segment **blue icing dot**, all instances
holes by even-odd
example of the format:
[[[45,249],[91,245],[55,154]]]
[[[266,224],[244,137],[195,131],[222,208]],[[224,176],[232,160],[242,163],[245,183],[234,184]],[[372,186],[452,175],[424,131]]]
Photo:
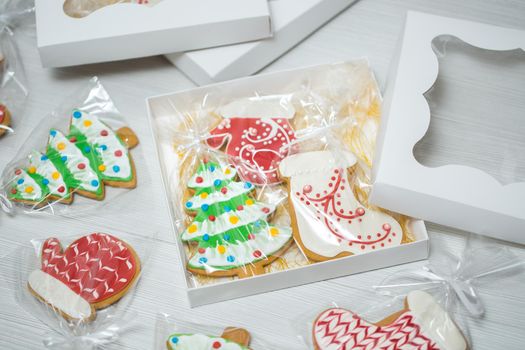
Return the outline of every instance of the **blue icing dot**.
[[[106,151],[108,147],[105,145],[100,145],[100,148],[104,151]]]
[[[77,119],[81,117],[82,115],[82,113],[81,112],[77,110],[78,111],[74,111],[73,113],[73,117]]]
[[[229,262],[233,262],[235,261],[235,257],[231,255],[230,254],[227,258],[228,263]]]
[[[201,207],[201,208],[203,211],[207,211],[209,209],[209,205],[207,204],[203,204]]]
[[[40,161],[44,161],[48,160],[48,157],[46,155],[42,155],[40,159],[42,160]]]
[[[67,156],[62,156],[61,159],[62,162],[66,162],[67,160]]]
[[[261,226],[261,222],[260,221],[256,221],[254,225],[256,226],[254,227],[260,227]]]
[[[246,182],[244,185],[245,188],[248,189],[252,187],[252,184],[250,182]]]
[[[50,133],[51,136],[54,137],[56,136],[57,132],[55,130],[51,130]]]
[[[87,153],[91,151],[91,148],[89,146],[85,146],[87,147],[84,147],[84,152]]]
[[[193,205],[193,203],[188,201],[187,203],[186,201],[186,206],[187,208],[191,208]]]
[[[42,180],[42,182],[44,185],[48,185],[49,184],[49,180],[45,178]]]
[[[208,241],[210,237],[208,234],[204,234],[202,237],[202,238],[204,241]]]
[[[24,183],[24,179],[20,179],[17,181],[17,185],[18,184],[20,185]]]
[[[100,183],[96,180],[92,180],[91,183],[91,184],[93,187],[97,187],[99,184]]]
[[[116,174],[117,173],[120,171],[120,167],[118,165],[114,165],[116,166],[113,166],[113,170]]]
[[[224,234],[223,238],[227,241],[231,240],[230,239],[230,235],[228,234]]]
[[[227,206],[224,206],[225,213],[226,212],[230,212],[231,210],[231,208],[230,207],[226,205]]]
[[[206,263],[208,260],[206,257],[201,257],[200,259],[199,257],[199,262],[202,264]]]
[[[179,338],[177,337],[172,337],[171,342],[175,344],[177,344],[179,342]]]
[[[216,166],[211,165],[210,167],[210,171],[213,172],[214,172],[216,168],[214,167]]]
[[[214,182],[214,186],[220,186],[222,182],[220,179],[216,179]]]

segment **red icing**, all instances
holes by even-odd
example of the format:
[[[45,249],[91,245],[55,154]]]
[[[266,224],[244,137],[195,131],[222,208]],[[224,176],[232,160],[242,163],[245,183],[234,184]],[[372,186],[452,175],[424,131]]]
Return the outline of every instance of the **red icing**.
[[[412,314],[408,311],[402,314],[390,324],[385,326],[377,326],[367,322],[357,315],[352,312],[347,310],[334,308],[326,310],[317,319],[314,324],[314,331],[316,344],[320,350],[329,349],[338,349],[342,350],[359,349],[378,349],[401,350],[407,349],[420,350],[439,350],[437,344],[422,333],[421,327],[417,324]]]
[[[63,193],[65,190],[64,186],[60,186],[58,189],[58,192]]]
[[[213,346],[214,349],[218,349],[222,346],[220,342],[219,341],[215,341],[212,346]]]
[[[262,252],[260,250],[256,250],[253,252],[253,256],[256,258],[258,258],[262,256]]]
[[[15,175],[20,175],[22,173],[21,169],[17,169],[15,172]]]
[[[77,167],[82,170],[83,169],[85,169],[86,165],[83,163],[79,163]]]
[[[16,194],[17,193],[17,189],[16,188],[12,188],[11,191],[12,194]]]
[[[203,182],[203,178],[199,176],[198,177],[197,176],[195,180],[196,182],[197,183],[202,183]]]
[[[69,140],[71,143],[75,143],[77,140],[78,139],[74,136],[72,136]]]
[[[121,157],[122,155],[122,151],[120,150],[116,150],[114,153],[116,157]]]
[[[229,118],[224,120],[210,132],[211,136],[206,143],[211,147],[217,149],[226,144],[225,152],[230,156],[230,161],[239,168],[239,174],[242,179],[259,185],[279,183],[278,168],[279,162],[290,153],[288,147],[283,147],[295,139],[295,135],[287,118]]]
[[[102,130],[100,133],[100,135],[104,137],[107,136],[108,136],[108,131],[106,130]]]
[[[122,292],[134,278],[138,268],[138,264],[130,248],[120,240],[112,236],[99,233],[95,233],[82,237],[75,241],[63,252],[59,239],[51,238],[45,241],[42,251],[42,271],[54,277],[66,285],[73,291],[90,303],[100,302]]]

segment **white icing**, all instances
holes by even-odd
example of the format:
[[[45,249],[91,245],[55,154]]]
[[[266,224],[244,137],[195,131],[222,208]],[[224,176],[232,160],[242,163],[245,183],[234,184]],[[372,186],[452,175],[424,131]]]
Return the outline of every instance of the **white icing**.
[[[188,182],[187,187],[192,188],[198,188],[209,187],[213,186],[215,180],[231,180],[236,176],[236,172],[235,167],[231,165],[224,167],[217,165],[215,171],[206,171],[198,172],[192,176]],[[204,180],[201,182],[197,182],[196,179],[200,177]]]
[[[237,242],[230,244],[223,243],[225,250],[222,254],[217,248],[207,248],[204,254],[197,253],[190,258],[189,265],[194,268],[205,269],[210,272],[217,268],[232,266],[242,266],[254,262],[258,260],[265,259],[281,249],[292,237],[292,232],[290,228],[268,226],[254,234],[254,238],[243,242]],[[273,229],[279,231],[274,236],[269,232]],[[255,256],[253,252],[258,251],[262,252],[261,256]],[[203,256],[208,260],[204,263],[201,263],[200,260]],[[230,256],[234,257],[233,261],[227,261]]]
[[[294,117],[295,113],[295,109],[290,100],[290,96],[282,95],[272,95],[270,96],[260,96],[248,98],[238,99],[217,109],[217,113],[224,118],[283,118],[290,119]]]
[[[93,310],[88,302],[70,289],[64,284],[50,275],[40,270],[34,270],[29,276],[28,283],[32,290],[42,298],[47,303],[58,309],[71,318],[76,319],[80,319],[91,318]]]
[[[128,150],[119,139],[117,135],[106,125],[95,116],[86,114],[78,110],[74,110],[71,119],[71,124],[81,132],[86,138],[88,143],[95,147],[101,158],[105,167],[104,171],[99,171],[103,178],[128,179],[132,174],[131,162],[129,156]],[[121,151],[121,156],[117,157],[115,154],[116,151]],[[102,132],[108,133],[103,137]]]
[[[201,334],[183,334],[179,335],[173,335],[168,339],[168,343],[172,350],[213,350],[217,349],[224,350],[248,350],[248,348],[227,340],[220,337],[214,337]],[[217,348],[213,347],[215,342],[219,342],[221,346]],[[176,338],[176,341],[173,339]]]
[[[407,297],[407,301],[409,308],[414,316],[416,321],[420,326],[423,333],[427,335],[438,344],[439,348],[445,350],[463,350],[467,348],[467,344],[461,332],[447,313],[437,303],[432,296],[422,291],[411,291]]]
[[[60,173],[51,160],[50,160],[44,155],[37,151],[33,151],[29,156],[29,165],[35,167],[36,173],[40,175],[48,181],[47,186],[49,190],[50,195],[62,198],[69,194],[69,189],[64,180],[62,175],[55,179],[52,174]],[[57,191],[60,187],[63,191]]]
[[[327,151],[296,154],[286,158],[280,165],[280,171],[285,176],[290,177],[290,199],[294,208],[301,241],[306,248],[315,253],[324,257],[333,257],[342,252],[349,252],[353,254],[359,254],[401,244],[403,232],[398,222],[390,216],[382,212],[363,207],[356,199],[347,178],[347,167],[355,163],[355,156],[347,152],[335,153]],[[365,215],[357,216],[357,210],[362,210]],[[304,192],[309,187],[309,192]]]
[[[29,176],[29,174],[24,170],[20,169],[20,174],[16,176],[14,180],[16,184],[17,195],[23,198],[22,199],[30,201],[40,201],[44,200],[42,190],[33,178]],[[29,192],[25,191],[30,187],[33,189]],[[21,184],[18,182],[22,182]]]
[[[254,203],[250,205],[244,205],[242,210],[233,210],[223,213],[215,218],[215,222],[207,219],[202,222],[194,221],[192,223],[184,232],[182,236],[182,240],[190,240],[208,234],[211,236],[239,227],[252,223],[258,220],[266,220],[267,216],[275,210],[275,206],[269,204],[259,203],[251,199]],[[235,223],[232,223],[229,219],[236,216],[239,220]],[[197,229],[195,232],[191,233],[189,231],[193,224]],[[268,208],[265,213],[262,208]]]
[[[191,203],[192,205],[186,207],[190,210],[198,210],[203,204],[210,205],[215,203],[219,203],[227,201],[235,197],[251,192],[255,188],[252,186],[247,186],[242,182],[230,182],[226,187],[227,191],[224,195],[220,190],[210,193],[206,198],[202,198],[200,195],[194,196],[187,201],[187,203]]]
[[[61,157],[65,156],[67,158],[65,162],[66,166],[76,180],[80,181],[80,189],[81,189],[91,192],[97,192],[101,185],[100,179],[95,171],[91,167],[88,158],[82,154],[82,152],[60,132],[57,130],[52,130],[49,140],[49,145],[58,152]],[[63,150],[59,150],[58,144],[62,143],[65,146]],[[79,164],[83,164],[86,166],[82,169],[78,168]],[[60,162],[63,160],[59,159],[56,161]]]

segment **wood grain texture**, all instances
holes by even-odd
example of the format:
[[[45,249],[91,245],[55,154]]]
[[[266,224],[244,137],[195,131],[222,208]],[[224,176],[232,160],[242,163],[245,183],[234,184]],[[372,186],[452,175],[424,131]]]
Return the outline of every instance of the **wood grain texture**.
[[[140,284],[130,309],[139,313],[132,331],[125,334],[118,342],[108,345],[103,349],[152,349],[154,342],[154,325],[157,312],[172,314],[188,321],[246,328],[254,338],[264,339],[279,345],[279,349],[301,348],[296,334],[304,320],[301,315],[326,306],[335,299],[362,305],[375,300],[369,288],[397,270],[421,267],[424,262],[389,268],[265,294],[189,309],[185,295],[185,271],[181,270],[167,209],[163,197],[159,166],[152,155],[140,171],[149,171],[150,181],[138,185],[144,188],[142,201],[123,201],[118,216],[102,210],[95,215],[78,220],[21,216],[10,217],[0,212],[0,268],[5,279],[0,284],[0,349],[42,349],[42,336],[51,330],[20,307],[14,300],[15,269],[18,263],[17,257],[12,255],[13,249],[28,244],[29,239],[86,232],[95,227],[117,227],[121,230],[145,234],[156,232],[160,241]],[[367,56],[382,87],[386,84],[388,69],[407,8],[504,26],[525,29],[525,2],[518,0],[465,1],[449,0],[432,1],[400,0],[361,0],[266,69],[272,71]],[[140,139],[140,146],[145,154],[153,154],[153,145],[146,115],[144,97],[192,87],[192,83],[162,57],[156,57],[62,69],[42,69],[39,61],[34,33],[26,31],[17,34],[31,92],[23,119],[13,119],[17,134],[0,140],[0,168],[4,167],[31,132],[34,125],[74,90],[86,83],[91,76],[98,75],[116,104]],[[523,350],[525,341],[525,301],[523,297],[525,279],[522,275],[493,284],[484,285],[480,293],[486,309],[484,320],[468,320],[473,349],[489,350],[496,349]],[[428,225],[433,250],[444,249],[459,253],[465,242],[465,233],[434,225]],[[523,248],[510,246],[516,253],[525,258]],[[525,110],[524,100],[521,109]]]

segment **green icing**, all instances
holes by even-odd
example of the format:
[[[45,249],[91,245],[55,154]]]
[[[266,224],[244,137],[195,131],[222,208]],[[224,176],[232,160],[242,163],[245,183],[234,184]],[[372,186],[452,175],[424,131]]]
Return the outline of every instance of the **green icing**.
[[[211,214],[217,217],[224,213],[237,211],[238,206],[242,205],[244,208],[246,200],[250,199],[252,198],[245,193],[243,193],[226,201],[215,203],[209,205],[206,211],[201,208],[198,208],[198,212],[194,220],[196,222],[205,222]],[[231,209],[228,212],[226,209],[227,207]]]
[[[61,159],[61,157],[57,150],[56,150],[49,145],[46,152],[47,157],[53,164],[58,171],[62,176],[67,186],[71,188],[80,188],[80,181],[74,178],[74,177],[67,167],[65,163]]]

